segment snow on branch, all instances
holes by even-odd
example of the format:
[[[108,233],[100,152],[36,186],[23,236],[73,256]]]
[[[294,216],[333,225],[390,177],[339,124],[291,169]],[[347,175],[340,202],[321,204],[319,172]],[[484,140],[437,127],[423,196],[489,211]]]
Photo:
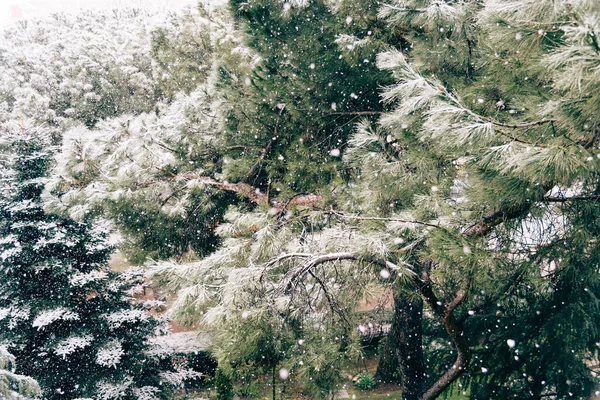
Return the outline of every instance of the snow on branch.
[[[82,349],[88,346],[92,343],[93,339],[92,335],[84,335],[82,336],[72,336],[60,342],[55,346],[54,351],[57,355],[62,356],[64,360],[68,355],[69,355],[80,349]]]
[[[112,368],[116,368],[120,362],[124,352],[122,345],[119,340],[114,340],[107,343],[100,348],[97,352],[96,359],[96,363],[102,366]]]
[[[32,324],[32,326],[40,330],[49,325],[55,322],[60,320],[69,321],[79,320],[80,316],[76,313],[63,307],[60,307],[55,309],[51,310],[44,311],[37,315]]]

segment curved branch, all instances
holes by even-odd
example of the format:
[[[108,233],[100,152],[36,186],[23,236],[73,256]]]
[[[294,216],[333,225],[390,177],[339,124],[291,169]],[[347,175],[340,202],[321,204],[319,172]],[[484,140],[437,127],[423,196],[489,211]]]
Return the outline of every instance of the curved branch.
[[[389,261],[374,257],[364,257],[352,252],[338,252],[315,256],[306,263],[299,266],[287,272],[279,284],[276,290],[279,293],[284,293],[291,289],[295,282],[299,281],[316,266],[329,262],[349,260],[354,261],[365,261],[370,263],[377,264],[383,267],[393,270],[401,270],[414,277],[417,276],[415,272],[407,268],[399,266]],[[290,255],[283,255],[268,263],[269,268],[272,268],[275,262],[294,257],[292,253]],[[303,259],[308,256],[304,253],[298,253]]]
[[[435,399],[442,393],[455,381],[462,375],[468,366],[472,356],[471,350],[464,331],[462,322],[456,319],[453,312],[457,306],[466,300],[466,288],[471,284],[467,281],[448,305],[444,305],[437,297],[433,291],[430,279],[425,273],[423,283],[419,286],[419,290],[423,298],[428,304],[434,313],[441,321],[457,352],[456,360],[451,367],[425,392],[421,398],[423,400],[431,400]]]

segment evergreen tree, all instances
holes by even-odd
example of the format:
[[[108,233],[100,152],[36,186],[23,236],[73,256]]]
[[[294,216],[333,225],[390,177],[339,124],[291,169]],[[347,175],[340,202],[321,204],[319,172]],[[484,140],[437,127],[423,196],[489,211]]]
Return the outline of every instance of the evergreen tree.
[[[373,286],[393,287],[397,311],[385,355],[399,372],[406,399],[436,398],[462,378],[474,397],[587,397],[595,384],[590,368],[598,339],[597,298],[598,220],[598,59],[599,5],[591,0],[567,1],[393,1],[380,7],[359,2],[277,3],[263,0],[231,4],[237,27],[248,34],[241,39],[212,42],[213,74],[197,73],[202,84],[182,98],[195,105],[181,124],[178,100],[158,108],[158,115],[127,118],[99,124],[100,131],[73,131],[64,166],[63,198],[73,212],[90,198],[128,200],[114,214],[133,237],[145,237],[148,227],[164,228],[164,214],[192,228],[183,235],[168,235],[173,251],[153,253],[163,257],[181,253],[188,245],[207,257],[191,263],[157,262],[155,280],[179,295],[172,312],[181,319],[217,329],[215,349],[222,362],[266,372],[282,368],[300,376],[317,397],[331,394],[342,359],[359,355],[352,311],[359,298]],[[165,66],[169,57],[189,52],[158,32],[154,54]],[[210,237],[216,231],[219,247],[202,253],[194,241]],[[170,95],[191,65],[182,61],[165,93]],[[76,147],[88,137],[88,150],[101,143],[97,154]],[[168,240],[157,235],[150,243],[154,250]],[[105,131],[115,140],[104,142],[94,135]],[[211,33],[220,32],[229,21],[224,25],[210,25]],[[236,194],[226,198],[213,197],[220,191]],[[376,93],[380,84],[389,84],[379,98]],[[161,209],[148,207],[159,197]],[[371,118],[353,126],[361,115]],[[132,202],[144,205],[132,213]]]
[[[31,125],[23,125],[3,134],[4,157],[12,160],[3,170],[2,198],[0,206],[0,275],[2,283],[0,291],[0,336],[17,358],[18,371],[36,379],[42,388],[44,399],[70,399],[88,397],[103,399],[157,399],[166,397],[166,390],[178,376],[191,374],[187,371],[163,371],[159,369],[159,360],[148,356],[149,341],[160,321],[148,314],[144,303],[135,303],[133,296],[142,288],[143,274],[139,269],[116,274],[109,269],[107,260],[114,248],[107,243],[103,226],[79,223],[46,213],[43,208],[42,194],[52,156],[50,142],[46,131]]]
[[[392,72],[398,83],[385,90],[382,99],[395,107],[375,124],[364,121],[349,140],[345,161],[356,172],[350,185],[341,187],[336,203],[318,196],[270,208],[272,218],[240,210],[225,217],[233,223],[221,227],[224,249],[199,263],[180,267],[179,276],[194,277],[186,281],[168,276],[174,265],[160,266],[158,272],[182,291],[178,310],[192,314],[214,294],[219,305],[209,310],[204,320],[236,312],[260,313],[268,309],[295,315],[317,316],[327,302],[349,305],[372,278],[368,270],[393,279],[405,295],[413,292],[419,297],[405,303],[415,328],[399,345],[412,341],[422,325],[429,329],[422,349],[400,357],[423,359],[429,367],[425,374],[404,376],[405,398],[437,398],[462,376],[477,397],[516,396],[539,399],[549,395],[587,397],[594,386],[590,363],[597,340],[597,249],[596,240],[598,200],[597,115],[591,111],[597,102],[597,3],[581,1],[556,6],[555,2],[438,2],[420,1],[391,3],[380,11],[392,28],[406,32],[412,43],[401,51],[380,53],[377,65]],[[269,27],[267,12],[255,21]],[[280,37],[275,25],[268,28],[272,37]],[[421,298],[432,317],[420,311]],[[371,268],[356,268],[357,261]],[[561,352],[551,344],[561,342]]]
[[[475,398],[520,396],[528,398],[588,396],[594,385],[589,363],[598,332],[597,305],[585,295],[597,292],[595,239],[597,205],[597,115],[588,111],[598,95],[597,76],[591,74],[598,56],[596,38],[598,7],[594,2],[518,2],[393,2],[381,10],[392,25],[412,34],[404,54],[390,51],[379,56],[379,66],[392,70],[398,83],[384,92],[383,98],[397,105],[395,110],[381,118],[377,127],[364,124],[353,138],[347,161],[360,169],[359,190],[385,190],[388,196],[381,204],[377,198],[364,199],[356,212],[377,216],[385,205],[393,204],[392,217],[416,222],[406,225],[404,235],[413,240],[406,257],[420,277],[406,288],[420,293],[454,345],[441,351],[438,339],[436,354],[453,352],[438,359],[431,375],[437,379],[422,396],[433,398],[464,373]],[[586,330],[576,328],[583,320]]]

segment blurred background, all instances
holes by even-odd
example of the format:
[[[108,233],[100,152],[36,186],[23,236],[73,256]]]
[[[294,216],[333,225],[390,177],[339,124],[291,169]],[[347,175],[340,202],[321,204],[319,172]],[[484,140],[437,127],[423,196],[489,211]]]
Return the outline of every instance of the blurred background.
[[[5,27],[14,22],[24,19],[43,16],[55,12],[65,12],[74,11],[78,9],[107,9],[133,7],[157,10],[172,10],[186,6],[195,4],[197,0],[0,0],[0,28]]]

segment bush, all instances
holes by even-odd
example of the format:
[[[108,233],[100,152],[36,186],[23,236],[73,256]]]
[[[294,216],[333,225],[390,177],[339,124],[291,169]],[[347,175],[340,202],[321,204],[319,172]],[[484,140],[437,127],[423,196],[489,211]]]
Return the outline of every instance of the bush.
[[[236,387],[235,393],[239,396],[243,398],[249,398],[251,399],[260,398],[260,389],[256,381],[253,381]]]
[[[376,383],[375,382],[374,377],[367,373],[362,373],[358,375],[358,378],[355,384],[359,389],[364,390],[370,390],[374,388]]]
[[[231,379],[228,374],[224,372],[221,369],[217,369],[215,376],[215,385],[217,396],[217,400],[230,400],[234,397],[233,388],[233,384]]]

